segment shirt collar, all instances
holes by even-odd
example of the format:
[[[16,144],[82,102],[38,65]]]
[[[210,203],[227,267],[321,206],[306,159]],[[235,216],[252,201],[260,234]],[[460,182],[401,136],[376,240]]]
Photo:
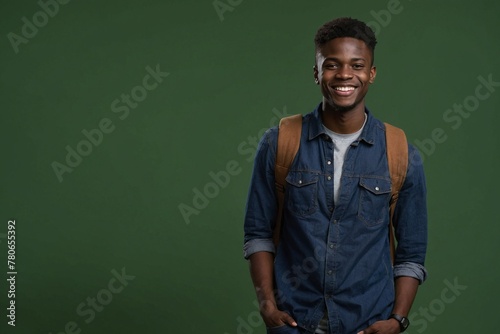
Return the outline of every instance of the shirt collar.
[[[367,118],[366,123],[357,141],[352,144],[357,145],[361,140],[369,144],[373,144],[374,142],[376,126],[377,126],[375,121],[370,111],[365,106],[365,113],[367,114]],[[323,127],[320,112],[322,109],[322,103],[320,103],[315,109],[312,115],[311,120],[309,123],[309,141],[321,135],[327,135]]]

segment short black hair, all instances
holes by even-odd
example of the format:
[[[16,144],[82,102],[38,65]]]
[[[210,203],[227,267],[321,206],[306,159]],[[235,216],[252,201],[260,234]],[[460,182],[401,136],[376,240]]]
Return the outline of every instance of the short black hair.
[[[374,60],[374,52],[377,42],[376,37],[372,29],[363,22],[349,17],[343,17],[332,20],[326,23],[318,29],[314,40],[317,51],[325,44],[331,40],[342,37],[352,37],[363,41],[367,45],[371,52],[372,58],[372,64]]]

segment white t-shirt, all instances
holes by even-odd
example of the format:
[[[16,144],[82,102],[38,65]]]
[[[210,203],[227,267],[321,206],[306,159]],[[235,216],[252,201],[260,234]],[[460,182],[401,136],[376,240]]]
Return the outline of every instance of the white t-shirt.
[[[365,113],[365,120],[362,126],[359,130],[354,133],[348,134],[339,134],[334,132],[327,128],[323,125],[325,131],[333,141],[333,145],[334,151],[333,150],[334,173],[334,180],[333,184],[334,188],[334,203],[336,203],[339,195],[340,182],[344,160],[344,158],[349,146],[356,140],[358,139],[366,123],[367,117]]]

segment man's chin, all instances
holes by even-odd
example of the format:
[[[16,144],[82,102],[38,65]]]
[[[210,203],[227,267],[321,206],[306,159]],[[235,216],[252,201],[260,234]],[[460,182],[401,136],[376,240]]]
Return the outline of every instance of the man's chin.
[[[352,111],[357,105],[355,102],[355,104],[347,105],[341,105],[335,104],[335,103],[330,101],[329,103],[328,101],[328,105],[331,110],[335,112],[345,113],[346,112]]]
[[[355,105],[351,105],[347,106],[335,106],[335,111],[340,112],[347,112],[352,111],[355,107]]]

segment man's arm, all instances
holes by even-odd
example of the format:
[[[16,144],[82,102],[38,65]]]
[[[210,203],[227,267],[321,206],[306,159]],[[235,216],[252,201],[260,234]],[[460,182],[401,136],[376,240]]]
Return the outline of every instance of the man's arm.
[[[297,324],[291,316],[285,312],[279,310],[277,306],[274,294],[274,254],[269,252],[257,252],[249,256],[250,270],[251,276],[258,300],[261,315],[267,327],[275,327],[287,324],[293,326],[297,326]]]
[[[293,326],[297,325],[290,315],[278,309],[274,293],[274,256],[275,248],[272,240],[277,210],[277,204],[275,190],[275,175],[274,170],[276,153],[277,127],[267,131],[259,143],[256,153],[247,203],[244,228],[245,232],[244,245],[244,255],[249,261],[251,276],[258,300],[261,315],[267,327],[274,327],[286,324]]]
[[[395,281],[395,301],[392,313],[407,317],[408,315],[416,295],[419,283],[419,280],[411,277],[398,277]],[[357,334],[371,334],[375,333],[380,334],[395,334],[400,333],[400,326],[398,321],[391,318],[391,319],[379,321]]]
[[[419,284],[423,283],[427,275],[424,265],[427,243],[427,218],[425,178],[421,159],[416,149],[409,145],[409,162],[407,176],[399,195],[394,217],[396,229],[396,238],[398,243],[394,268],[395,282],[395,298],[392,313],[407,317],[416,295]],[[357,334],[369,334],[373,333],[384,334],[400,333],[399,321],[392,319],[377,322]]]
[[[419,284],[418,280],[412,277],[398,277],[395,281],[395,301],[392,313],[407,317],[411,308],[417,292]],[[390,319],[395,321],[397,323],[394,319]]]

